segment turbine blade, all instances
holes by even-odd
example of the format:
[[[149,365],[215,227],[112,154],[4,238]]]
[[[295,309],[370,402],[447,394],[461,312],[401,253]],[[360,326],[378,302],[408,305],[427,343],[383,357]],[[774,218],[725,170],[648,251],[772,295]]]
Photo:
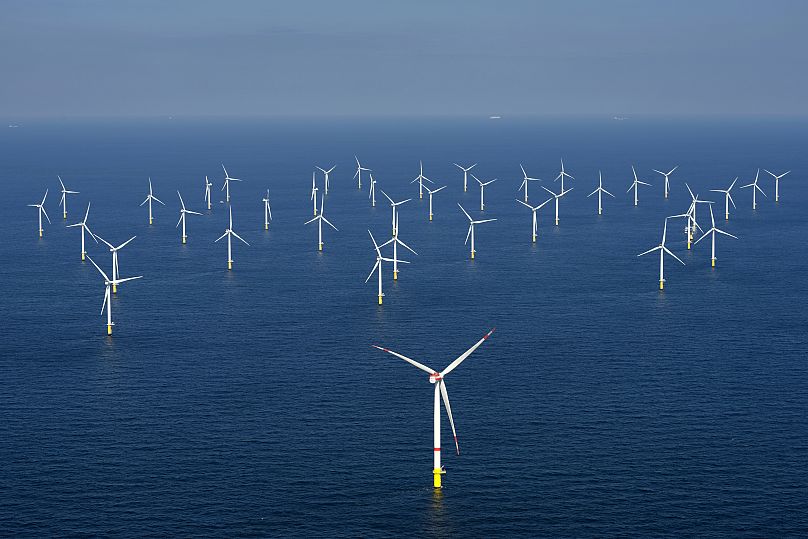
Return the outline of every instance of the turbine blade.
[[[458,441],[454,422],[445,382],[444,380],[440,380],[440,389],[445,408],[449,419],[453,434],[454,441],[456,446],[456,452],[458,456],[460,454]]]
[[[371,345],[375,348],[388,353],[397,357],[426,372],[431,375],[437,374],[435,371],[424,365],[410,358],[386,348],[381,347],[377,345]]]
[[[472,353],[488,339],[496,328],[492,328],[488,333],[484,335],[481,339],[465,352],[447,366],[440,374],[442,379],[451,372],[458,366]]]

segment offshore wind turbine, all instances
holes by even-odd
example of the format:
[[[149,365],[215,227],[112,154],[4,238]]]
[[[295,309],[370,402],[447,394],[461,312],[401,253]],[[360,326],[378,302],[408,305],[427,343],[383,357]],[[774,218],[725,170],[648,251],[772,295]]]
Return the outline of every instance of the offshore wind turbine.
[[[376,203],[375,194],[375,187],[376,181],[373,177],[371,171],[369,174],[370,181],[369,196],[368,198],[371,199],[372,203],[372,207],[375,207]]]
[[[43,236],[43,228],[42,219],[43,213],[50,224],[51,222],[49,218],[44,207],[44,205],[48,192],[47,188],[46,191],[40,204],[28,204],[29,207],[36,207],[38,210],[38,223],[39,221],[38,229],[39,237],[42,238]]]
[[[149,192],[146,198],[140,205],[141,207],[148,202],[149,218],[149,224],[151,225],[153,223],[152,202],[153,200],[163,205],[165,205],[163,202],[153,195],[152,183],[149,177]]]
[[[312,187],[311,192],[310,199],[313,203],[313,215],[316,216],[317,214],[317,194],[318,188],[316,187],[316,183],[315,176],[316,174],[313,170],[312,175]]]
[[[337,165],[333,165],[330,169],[327,170],[321,167],[317,166],[315,167],[324,173],[324,195],[327,195],[329,191],[330,181],[329,182],[330,173],[335,169]]]
[[[231,181],[242,181],[241,179],[230,177],[223,163],[221,165],[223,169],[225,177],[224,183],[221,189],[226,192],[226,202],[230,204],[230,195],[229,186]]]
[[[763,190],[758,186],[759,174],[759,170],[758,168],[754,182],[747,185],[741,186],[741,189],[746,188],[752,187],[753,197],[753,202],[752,209],[756,211],[756,191],[760,191],[766,198],[767,196]]]
[[[98,235],[93,235],[107,245],[112,255],[112,293],[117,293],[117,281],[120,275],[119,270],[118,252],[137,237],[135,235],[123,243],[117,246],[113,245]]]
[[[638,206],[638,186],[641,185],[651,186],[651,184],[641,181],[638,178],[634,167],[632,164],[632,170],[634,177],[634,181],[628,189],[627,193],[634,189],[634,206]]]
[[[102,315],[106,306],[107,313],[107,335],[112,335],[112,327],[114,323],[112,320],[110,287],[116,289],[118,284],[125,282],[142,278],[142,276],[131,277],[122,279],[118,278],[110,279],[104,271],[88,256],[88,257],[91,262],[103,277],[105,282],[105,295],[101,311]]]
[[[318,250],[321,251],[323,250],[323,246],[322,225],[324,221],[336,231],[338,230],[332,223],[325,218],[323,213],[324,207],[325,193],[321,197],[321,201],[320,214],[310,220],[305,222],[304,225],[317,221],[318,223]]]
[[[777,175],[770,171],[766,169],[764,169],[767,173],[771,175],[775,180],[775,201],[779,203],[779,182],[781,178],[782,178],[791,172],[790,170],[783,173],[779,175]]]
[[[563,157],[561,160],[561,170],[557,177],[553,180],[556,181],[561,180],[561,192],[565,191],[564,186],[564,177],[568,178],[573,181],[575,178],[566,172],[564,166]]]
[[[184,202],[179,191],[177,191],[178,196],[181,204],[180,215],[177,225],[175,225],[175,228],[182,224],[182,234],[181,238],[182,244],[185,244],[187,240],[186,227],[186,214],[202,215],[200,212],[192,211],[185,208]]]
[[[570,188],[566,190],[563,190],[557,194],[544,186],[540,186],[547,192],[554,196],[555,200],[555,225],[558,226],[559,222],[559,202],[560,198],[567,194],[569,192],[575,188]]]
[[[700,200],[697,193],[694,195],[688,184],[685,183],[692,200],[691,204],[685,215],[689,217],[686,225],[687,241],[687,250],[691,249],[691,244],[694,234],[697,229],[703,231],[697,221],[696,214],[697,204],[702,203],[709,204],[713,204],[713,201]]]
[[[517,202],[531,209],[532,211],[532,242],[536,244],[537,232],[537,211],[550,202],[554,200],[553,198],[545,200],[546,201],[535,207],[532,206],[522,201],[523,200],[516,199]]]
[[[463,171],[464,175],[463,186],[464,192],[467,192],[468,184],[468,175],[470,170],[474,168],[477,164],[478,163],[472,164],[472,165],[468,167],[464,167],[456,163],[454,163],[454,165]]]
[[[469,227],[466,238],[464,244],[468,244],[469,238],[471,239],[470,252],[471,259],[475,259],[476,250],[475,249],[475,234],[474,236],[475,225],[490,222],[498,220],[496,219],[473,220],[463,207],[458,203],[458,205],[463,212],[469,220]]]
[[[225,237],[227,237],[228,266],[228,270],[232,270],[232,266],[233,262],[232,257],[232,237],[235,237],[244,243],[249,246],[249,243],[247,242],[236,233],[233,231],[232,208],[233,207],[229,207],[229,226],[221,236],[214,241],[214,243],[220,240]]]
[[[205,195],[204,199],[208,210],[211,210],[211,188],[213,184],[209,180],[207,174],[205,177]]]
[[[416,176],[414,180],[409,183],[419,182],[419,198],[423,200],[423,190],[424,186],[423,182],[426,181],[430,183],[434,183],[430,179],[423,175],[423,166],[422,161],[419,161],[420,167],[420,171],[418,176]]]
[[[442,399],[448,416],[452,431],[457,453],[459,455],[459,446],[445,381],[445,377],[464,361],[472,353],[490,337],[494,330],[493,328],[486,334],[479,341],[449,364],[443,371],[438,372],[423,364],[391,350],[375,345],[373,347],[404,360],[419,369],[429,374],[429,382],[435,386],[433,404],[433,488],[441,488],[442,476],[446,472],[441,463],[441,430],[440,403]]]
[[[438,192],[446,188],[446,186],[442,186],[439,188],[432,190],[425,186],[425,188],[428,192],[429,196],[429,213],[428,217],[429,221],[433,221],[433,195]]]
[[[397,206],[403,204],[412,200],[413,199],[408,199],[397,202],[393,201],[382,189],[381,193],[387,198],[391,205],[392,211],[392,226],[393,234],[395,234],[397,225]]]
[[[738,177],[736,177],[731,184],[727,189],[711,189],[710,192],[717,192],[725,194],[725,220],[729,220],[729,207],[730,201],[735,209],[737,208],[731,196],[731,191],[738,179]]]
[[[419,254],[405,244],[399,237],[399,229],[398,222],[399,216],[397,213],[396,220],[396,225],[394,233],[391,239],[379,246],[380,249],[392,243],[393,251],[393,276],[394,280],[397,280],[398,270],[398,266],[397,245],[400,245],[416,255]]]
[[[517,190],[518,191],[524,188],[524,202],[527,203],[528,201],[528,187],[529,181],[543,181],[538,178],[529,177],[526,172],[522,164],[519,165],[523,173],[524,178],[522,182]]]
[[[362,189],[362,184],[361,180],[362,178],[361,174],[363,170],[364,171],[371,172],[371,169],[367,168],[361,166],[360,162],[355,154],[356,165],[357,163],[357,168],[356,172],[354,176],[358,181],[358,189]]]
[[[669,177],[678,167],[678,165],[672,168],[669,172],[664,172],[656,169],[652,169],[656,172],[660,174],[664,177],[664,198],[668,198],[670,189],[669,182]]]
[[[720,233],[733,238],[738,239],[737,237],[722,230],[716,228],[715,224],[713,211],[710,205],[711,224],[711,228],[707,231],[695,242],[696,244],[703,239],[708,235],[712,236],[711,264],[714,268],[716,259],[715,254],[715,237],[716,233]]]
[[[598,188],[588,195],[587,194],[587,198],[593,196],[596,192],[598,195],[598,215],[602,215],[602,194],[606,194],[614,198],[614,195],[609,192],[602,187],[602,174],[599,170],[599,184]]]
[[[90,201],[88,204],[87,209],[84,218],[81,222],[69,225],[66,227],[81,227],[81,258],[83,262],[86,256],[85,241],[85,232],[90,234],[91,237],[97,244],[98,242],[95,236],[91,231],[86,223],[87,223],[88,216],[90,208]]]
[[[679,217],[688,217],[684,213],[683,215],[679,215],[667,217],[665,219],[661,243],[657,246],[642,253],[636,256],[639,257],[650,253],[659,250],[660,254],[659,277],[659,289],[663,291],[665,282],[664,275],[664,254],[666,253],[672,256],[683,265],[685,265],[685,263],[666,247],[665,243],[666,239],[667,223],[668,219]]]
[[[374,271],[378,271],[378,304],[382,306],[384,293],[383,294],[382,275],[382,261],[393,262],[393,259],[386,258],[381,255],[380,246],[376,243],[372,233],[368,230],[376,252],[376,261],[371,271],[366,279],[365,283],[367,283],[372,276]],[[401,260],[402,263],[410,263],[405,261]]]
[[[56,175],[61,185],[61,193],[62,193],[59,205],[63,207],[63,219],[67,219],[67,202],[66,202],[68,194],[78,194],[78,191],[67,190],[60,176]]]
[[[264,203],[264,216],[265,230],[268,230],[269,221],[272,219],[270,203],[269,196],[269,189],[267,189],[266,196],[262,200]]]
[[[478,183],[480,187],[480,211],[484,211],[484,187],[498,180],[495,178],[490,180],[486,182],[483,182],[477,178],[473,173],[472,176]]]

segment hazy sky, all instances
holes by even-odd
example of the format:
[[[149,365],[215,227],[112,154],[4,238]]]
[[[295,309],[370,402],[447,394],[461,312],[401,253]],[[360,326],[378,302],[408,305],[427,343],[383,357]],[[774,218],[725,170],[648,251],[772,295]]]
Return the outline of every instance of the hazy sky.
[[[0,0],[0,115],[10,119],[34,115],[258,115],[609,114],[808,114],[808,1],[664,1],[472,1],[344,1],[330,0],[248,1]]]

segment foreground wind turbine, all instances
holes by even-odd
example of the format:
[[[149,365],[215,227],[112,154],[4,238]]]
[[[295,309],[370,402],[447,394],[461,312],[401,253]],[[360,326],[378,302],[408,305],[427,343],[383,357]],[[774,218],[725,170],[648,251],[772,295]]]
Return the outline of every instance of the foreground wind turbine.
[[[483,182],[477,178],[473,173],[472,176],[478,183],[480,187],[480,211],[484,211],[484,187],[496,181],[496,178],[490,180],[486,182]]]
[[[394,280],[397,280],[398,270],[398,266],[397,245],[400,245],[416,255],[419,254],[416,252],[399,239],[399,230],[398,221],[399,217],[397,214],[396,219],[397,220],[394,233],[391,239],[379,246],[380,249],[392,243],[393,251],[393,276]],[[400,261],[406,263],[405,261]]]
[[[149,224],[151,225],[153,223],[152,202],[153,200],[163,205],[166,205],[153,195],[152,184],[149,177],[149,192],[146,198],[140,205],[141,207],[148,202],[149,218]]]
[[[735,209],[737,208],[731,196],[731,191],[738,179],[737,176],[731,184],[727,189],[711,189],[710,192],[717,192],[725,194],[725,220],[729,220],[729,207],[730,201]]]
[[[515,200],[521,204],[532,210],[532,242],[536,244],[537,232],[537,211],[550,202],[554,200],[551,198],[542,203],[538,206],[534,207],[518,199]]]
[[[543,189],[555,197],[555,225],[558,226],[559,222],[559,202],[560,198],[567,194],[569,192],[575,188],[570,188],[566,190],[562,190],[561,192],[557,194],[546,187],[542,186]]]
[[[470,170],[474,168],[477,164],[477,163],[474,164],[468,167],[464,167],[456,163],[453,164],[464,172],[464,180],[463,184],[464,192],[467,192],[468,182],[468,175]]]
[[[419,198],[423,200],[423,192],[424,186],[423,182],[426,181],[430,183],[434,183],[430,179],[423,175],[423,166],[422,161],[419,161],[420,167],[420,171],[418,176],[412,181],[410,183],[419,182]]]
[[[446,188],[446,186],[442,186],[439,188],[432,190],[425,186],[425,188],[428,192],[429,196],[429,221],[433,221],[433,205],[432,203],[434,194]]]
[[[382,189],[381,193],[387,198],[391,205],[392,211],[392,226],[393,234],[395,234],[397,225],[397,206],[403,204],[412,200],[413,199],[408,199],[397,202],[393,201]]]
[[[695,242],[696,244],[708,235],[712,234],[711,266],[715,268],[715,263],[716,259],[715,254],[715,234],[718,233],[726,235],[733,238],[738,239],[737,237],[733,235],[721,230],[716,228],[713,213],[712,206],[710,206],[711,224],[712,224],[711,228],[707,231]]]
[[[267,189],[266,196],[262,200],[264,203],[265,230],[268,230],[269,221],[272,219],[270,203],[269,196],[269,189]]]
[[[324,207],[325,193],[321,197],[321,203],[320,212],[317,216],[310,220],[305,222],[304,225],[317,221],[318,223],[318,250],[322,252],[323,248],[322,223],[325,222],[330,226],[336,231],[339,231],[333,224],[324,217]]]
[[[63,207],[63,219],[67,219],[67,202],[66,202],[68,194],[77,194],[80,192],[76,191],[67,190],[60,176],[56,175],[61,185],[61,192],[62,194],[59,205]]]
[[[382,261],[393,262],[395,261],[392,259],[386,258],[381,255],[380,246],[378,246],[371,232],[368,230],[376,252],[376,261],[371,271],[366,279],[365,283],[367,283],[372,276],[374,271],[378,271],[378,304],[383,305],[383,297],[384,295],[382,285]],[[405,261],[401,260],[402,263],[410,263]]]
[[[474,221],[471,217],[462,206],[458,202],[458,205],[463,212],[470,221],[469,227],[464,245],[468,243],[470,237],[471,241],[470,248],[470,253],[471,259],[475,259],[476,250],[475,249],[475,235],[474,233],[475,229],[475,225],[484,223],[489,222],[495,221],[498,219],[487,219]]]
[[[524,188],[524,202],[527,203],[528,201],[528,187],[529,181],[543,181],[538,178],[529,177],[526,172],[522,164],[519,165],[523,173],[524,178],[522,182],[517,190],[518,191]]]
[[[375,207],[376,203],[375,194],[375,187],[376,181],[373,177],[371,171],[369,174],[370,180],[369,197],[367,198],[371,199],[372,203],[372,207]]]
[[[775,201],[779,203],[779,182],[781,178],[782,178],[791,172],[790,170],[783,173],[779,175],[777,175],[767,169],[763,169],[775,179]]]
[[[38,218],[39,222],[38,229],[39,237],[42,238],[43,236],[43,228],[42,219],[43,213],[50,224],[51,222],[44,208],[44,204],[48,193],[48,188],[46,191],[40,204],[28,204],[29,207],[34,207],[38,208]]]
[[[120,275],[119,270],[118,252],[137,237],[134,236],[118,246],[114,246],[110,243],[98,235],[93,235],[107,245],[112,255],[112,292],[117,294],[117,281]]]
[[[599,172],[599,184],[598,188],[588,195],[587,194],[587,198],[593,196],[596,192],[598,195],[598,215],[602,215],[602,194],[606,194],[614,198],[614,195],[613,195],[602,187],[602,175],[600,170]]]
[[[231,181],[242,181],[241,179],[235,178],[230,177],[223,163],[221,165],[223,169],[225,177],[224,183],[221,189],[226,192],[226,202],[230,204],[230,197],[229,186]]]
[[[444,378],[459,365],[484,342],[490,337],[494,330],[493,328],[469,349],[454,360],[443,371],[438,372],[410,358],[374,344],[373,347],[395,356],[428,373],[430,383],[435,385],[433,405],[433,484],[434,488],[441,488],[442,476],[446,472],[441,464],[440,408],[440,403],[442,398],[450,423],[457,452],[459,456],[459,446],[447,390]]]
[[[81,258],[83,262],[86,256],[85,241],[85,232],[90,234],[91,237],[97,244],[98,242],[94,234],[92,233],[87,224],[87,220],[90,208],[90,201],[88,204],[87,209],[84,218],[81,222],[69,225],[66,227],[81,227]]]
[[[575,178],[569,174],[565,172],[564,163],[562,158],[561,160],[561,170],[557,177],[553,180],[556,181],[561,180],[561,192],[565,191],[564,186],[564,177],[568,178],[573,181]]]
[[[355,156],[356,164],[357,164],[357,168],[356,172],[354,176],[358,181],[358,189],[362,190],[361,189],[362,185],[361,180],[361,175],[362,171],[372,172],[371,171],[371,169],[367,168],[361,166],[360,161],[359,161],[357,156]]]
[[[110,279],[104,271],[88,256],[89,259],[103,277],[105,281],[105,295],[101,311],[102,315],[106,306],[107,313],[107,335],[112,335],[112,327],[114,323],[112,320],[110,286],[116,289],[118,284],[128,281],[142,278],[142,276],[131,277],[120,279]]]
[[[233,236],[249,246],[249,243],[247,242],[236,233],[233,231],[232,208],[231,206],[229,209],[229,226],[222,235],[213,242],[217,242],[226,236],[227,237],[228,255],[228,270],[232,270],[232,266],[233,262],[232,257],[232,248],[231,241]]]
[[[210,189],[213,184],[209,181],[207,174],[205,177],[205,201],[208,210],[211,210],[211,189]]]
[[[336,168],[336,164],[327,170],[321,167],[317,166],[315,167],[324,173],[324,195],[328,195],[330,183],[329,178],[330,173]]]
[[[318,188],[316,187],[315,172],[312,172],[312,186],[310,198],[313,202],[313,215],[316,216],[317,214],[317,204],[316,206],[317,198],[317,194]]]
[[[634,177],[634,181],[628,189],[627,193],[634,189],[634,206],[638,206],[638,186],[641,185],[651,186],[651,184],[641,181],[638,178],[634,167],[632,164],[632,170]]]
[[[767,196],[763,190],[758,186],[759,174],[759,170],[758,168],[754,182],[747,185],[741,186],[741,189],[746,188],[752,187],[753,197],[753,204],[752,209],[756,211],[756,191],[760,191],[766,198]]]
[[[652,169],[656,172],[664,176],[664,198],[668,198],[670,189],[669,182],[669,176],[679,167],[677,165],[667,173],[656,169]]]
[[[687,215],[685,214],[675,216],[667,217],[666,216],[664,225],[661,243],[657,246],[636,256],[642,256],[658,250],[660,251],[659,282],[659,289],[663,291],[665,282],[664,275],[664,254],[667,253],[672,256],[684,266],[684,262],[680,259],[671,251],[665,246],[667,226],[667,220],[676,217],[687,217]]]
[[[185,207],[184,202],[179,191],[177,191],[178,195],[181,205],[180,216],[177,225],[174,226],[177,227],[182,223],[182,239],[181,237],[182,244],[185,244],[187,240],[186,229],[186,214],[203,215],[200,213],[195,211],[187,210]]]

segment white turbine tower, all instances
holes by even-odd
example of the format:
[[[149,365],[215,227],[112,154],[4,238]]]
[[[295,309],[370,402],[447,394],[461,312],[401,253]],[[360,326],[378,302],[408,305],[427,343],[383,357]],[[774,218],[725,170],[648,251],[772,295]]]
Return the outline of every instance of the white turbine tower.
[[[538,224],[537,219],[537,211],[550,202],[554,200],[553,198],[547,200],[539,205],[534,207],[518,199],[515,200],[521,204],[532,210],[532,242],[536,244],[537,234],[537,228]]]
[[[703,239],[708,235],[712,235],[711,267],[715,267],[716,256],[715,255],[715,237],[716,233],[720,233],[733,238],[738,239],[737,237],[733,235],[721,230],[716,228],[713,213],[712,206],[710,206],[711,224],[711,228],[707,231],[695,242],[696,244]]]
[[[753,204],[752,209],[756,211],[756,191],[760,191],[767,199],[767,196],[763,190],[758,186],[759,174],[759,170],[758,168],[754,182],[747,185],[741,186],[741,189],[746,188],[752,187],[753,197]]]
[[[233,262],[232,257],[232,237],[235,237],[244,243],[249,246],[249,243],[247,242],[236,233],[233,231],[232,208],[231,206],[229,209],[229,226],[221,236],[214,241],[214,243],[217,242],[227,236],[228,267],[228,270],[232,270],[232,266]]]
[[[60,176],[56,175],[61,185],[61,193],[62,193],[59,205],[63,207],[63,219],[67,219],[67,202],[66,202],[68,194],[78,194],[78,191],[67,190]]]
[[[586,196],[587,199],[596,193],[598,194],[598,215],[603,215],[603,193],[605,193],[614,199],[614,195],[610,193],[610,192],[603,188],[603,175],[598,170],[598,188],[593,191]]]
[[[483,182],[477,178],[473,173],[472,176],[478,183],[480,187],[480,211],[484,211],[484,187],[498,180],[495,178],[490,180],[486,182]]]
[[[410,358],[374,344],[373,347],[402,359],[419,369],[428,373],[430,383],[435,385],[433,404],[433,484],[434,488],[441,488],[442,476],[446,472],[441,464],[440,403],[442,399],[448,416],[452,431],[457,453],[459,455],[459,446],[445,381],[445,377],[466,359],[472,353],[490,337],[494,330],[493,328],[469,349],[454,360],[443,371],[438,372]]]
[[[323,250],[323,246],[322,225],[324,221],[326,223],[337,231],[339,230],[333,224],[324,217],[324,205],[325,193],[321,197],[321,203],[320,212],[317,216],[310,220],[305,222],[304,225],[309,224],[315,221],[319,222],[318,223],[318,250],[321,251]]]
[[[667,253],[673,257],[682,264],[684,265],[684,262],[680,259],[671,251],[665,246],[667,226],[667,220],[676,217],[686,217],[686,214],[667,217],[665,219],[661,243],[657,246],[636,256],[642,256],[658,250],[660,251],[659,282],[659,289],[664,290],[664,254]]]
[[[561,192],[557,194],[546,187],[542,186],[543,189],[552,195],[555,199],[555,225],[558,226],[559,222],[559,202],[560,198],[567,194],[569,192],[575,188],[570,188],[566,190],[562,190]]]
[[[330,185],[329,176],[332,171],[336,168],[336,164],[327,170],[321,167],[317,166],[315,167],[324,173],[324,195],[328,195]]]
[[[225,177],[223,186],[222,186],[221,190],[226,192],[226,202],[230,204],[230,195],[229,186],[231,181],[238,181],[238,182],[242,181],[241,179],[230,177],[225,167],[222,162],[222,166],[224,173]]]
[[[393,234],[395,234],[397,225],[397,207],[403,204],[412,200],[413,199],[407,199],[397,202],[393,201],[382,189],[381,193],[387,198],[391,205],[392,211],[392,226]]]
[[[105,282],[105,295],[101,311],[102,315],[106,306],[107,313],[107,335],[112,335],[112,327],[114,323],[112,320],[110,287],[116,289],[118,284],[129,281],[142,278],[142,276],[131,277],[122,279],[118,278],[110,279],[100,267],[88,256],[89,259],[103,277]]]
[[[556,181],[561,180],[561,191],[563,192],[565,191],[564,186],[564,177],[568,178],[572,180],[576,179],[565,171],[563,159],[561,159],[561,170],[557,177],[553,180]]]
[[[36,207],[38,210],[38,223],[39,221],[38,229],[39,237],[42,238],[43,236],[43,229],[42,218],[43,213],[49,223],[51,222],[45,210],[44,206],[46,198],[47,198],[48,190],[47,188],[46,191],[40,204],[28,204],[29,207]]]
[[[98,242],[94,234],[92,233],[87,224],[87,221],[90,208],[90,201],[88,204],[87,209],[84,218],[81,222],[69,225],[66,227],[81,227],[81,258],[83,262],[86,256],[85,241],[85,232],[90,234],[91,237],[97,244]]]
[[[209,180],[207,174],[205,177],[205,195],[204,199],[208,210],[211,210],[211,188],[213,184]]]
[[[383,295],[384,297],[382,282],[382,261],[393,262],[393,259],[386,258],[381,255],[380,247],[377,244],[370,231],[368,230],[376,252],[376,261],[371,271],[366,279],[365,283],[367,283],[372,276],[374,271],[378,271],[378,304],[383,305]],[[405,261],[401,260],[402,263],[410,263]]]
[[[152,184],[149,177],[149,192],[146,198],[140,205],[141,207],[148,202],[149,218],[149,224],[151,225],[153,222],[152,201],[156,201],[162,205],[166,205],[153,195]]]
[[[767,169],[763,169],[775,179],[775,201],[779,203],[779,181],[785,176],[791,172],[790,170],[783,173],[777,175]]]
[[[397,245],[400,245],[416,255],[419,254],[416,252],[399,239],[399,230],[398,221],[399,217],[397,214],[396,219],[397,221],[394,234],[391,239],[379,246],[380,249],[392,243],[393,251],[393,276],[394,280],[397,280],[398,270],[398,264],[399,260],[397,254]]]
[[[429,213],[428,217],[429,221],[433,221],[433,195],[438,192],[446,188],[446,186],[442,186],[439,188],[432,190],[425,186],[425,188],[428,192],[429,196]]]
[[[656,172],[660,174],[664,177],[664,198],[668,198],[669,194],[670,187],[669,180],[669,176],[679,167],[677,165],[667,173],[656,169],[652,169]]]
[[[179,191],[177,191],[179,199],[181,204],[180,215],[178,222],[175,228],[182,224],[182,233],[181,240],[182,244],[185,244],[187,240],[186,227],[186,214],[201,215],[203,214],[195,211],[187,210],[185,207],[184,202]]]
[[[731,184],[727,189],[711,189],[710,192],[715,192],[724,193],[725,197],[725,220],[729,220],[729,204],[732,203],[733,207],[737,208],[731,196],[731,191],[738,179],[737,176]]]
[[[357,168],[356,172],[354,176],[358,181],[358,189],[362,189],[361,175],[362,171],[371,172],[371,169],[367,168],[361,166],[360,162],[357,156],[355,156],[356,164],[357,164]]]
[[[376,181],[373,177],[371,171],[369,174],[370,181],[369,196],[368,198],[371,199],[372,203],[372,207],[375,207],[376,203],[375,194],[375,186],[377,182]]]
[[[316,187],[315,172],[312,172],[312,187],[311,192],[310,199],[313,203],[313,215],[316,216],[317,214],[317,204],[316,206],[318,188]]]
[[[117,284],[115,283],[119,278],[120,274],[119,269],[119,257],[118,252],[137,237],[134,236],[118,246],[114,246],[110,243],[98,235],[93,235],[98,239],[108,246],[110,251],[112,254],[112,293],[117,293]]]
[[[641,181],[638,178],[634,167],[632,164],[632,170],[634,177],[634,181],[631,185],[626,192],[627,193],[634,189],[634,206],[638,206],[638,189],[639,185],[651,186],[651,184]]]
[[[269,196],[269,189],[267,189],[266,196],[262,200],[264,203],[264,218],[265,230],[268,230],[269,221],[272,220],[272,217]]]
[[[528,187],[529,181],[543,181],[538,178],[529,177],[526,172],[522,164],[519,165],[523,173],[524,178],[522,182],[517,190],[518,191],[524,188],[524,202],[527,203],[528,201]]]
[[[423,182],[426,181],[430,183],[434,183],[430,179],[423,175],[423,166],[422,161],[419,161],[420,167],[420,171],[418,176],[416,176],[414,180],[410,182],[411,184],[417,182],[419,183],[419,198],[423,200],[423,192],[424,186]]]
[[[469,220],[469,227],[464,245],[468,243],[470,237],[471,240],[470,249],[470,255],[471,259],[475,259],[476,250],[475,249],[475,235],[474,233],[475,229],[475,225],[490,222],[498,220],[496,219],[473,220],[463,207],[458,203],[458,205],[463,212]]]
[[[464,167],[456,163],[453,164],[463,171],[464,175],[463,186],[464,192],[467,192],[468,184],[468,179],[469,171],[475,167],[478,164],[476,163],[468,167]]]

